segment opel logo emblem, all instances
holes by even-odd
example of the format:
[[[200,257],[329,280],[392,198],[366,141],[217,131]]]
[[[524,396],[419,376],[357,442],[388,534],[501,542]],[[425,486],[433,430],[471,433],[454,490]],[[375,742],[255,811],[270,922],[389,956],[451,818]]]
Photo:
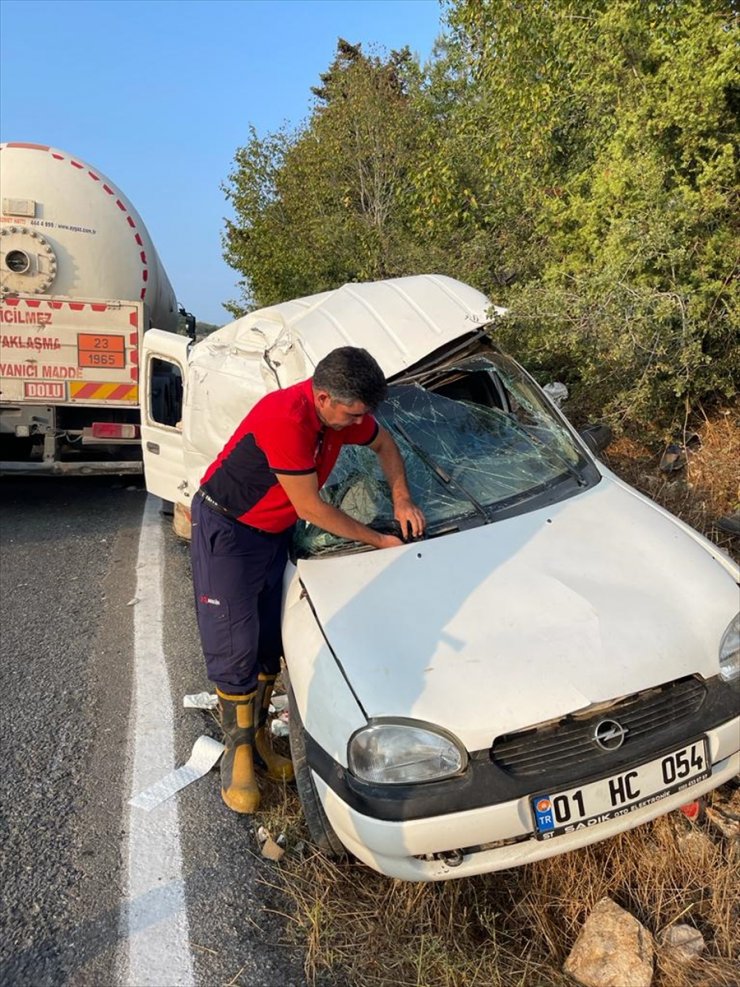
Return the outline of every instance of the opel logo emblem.
[[[623,744],[628,730],[613,720],[601,720],[596,725],[593,732],[593,737],[598,747],[605,751],[617,751]]]

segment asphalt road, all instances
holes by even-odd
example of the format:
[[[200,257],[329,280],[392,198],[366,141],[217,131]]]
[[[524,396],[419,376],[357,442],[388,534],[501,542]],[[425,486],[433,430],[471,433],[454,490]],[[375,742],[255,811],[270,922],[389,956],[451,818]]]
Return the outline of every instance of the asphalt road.
[[[141,481],[124,478],[46,479],[35,477],[4,479],[0,488],[0,734],[3,765],[0,777],[2,860],[0,911],[0,982],[4,985],[113,985],[125,982],[128,929],[123,905],[127,879],[126,825],[130,815],[131,739],[135,596],[140,535],[146,497]],[[274,865],[257,856],[251,818],[234,815],[222,805],[214,772],[176,795],[192,984],[285,987],[304,984],[302,949],[287,945],[280,912],[290,909],[274,884]],[[175,764],[184,764],[199,734],[219,735],[208,714],[182,708],[182,695],[208,689],[194,621],[187,547],[173,535],[168,517],[161,516],[164,544],[162,585],[163,647],[172,696]],[[161,987],[170,987],[166,974],[160,976]]]

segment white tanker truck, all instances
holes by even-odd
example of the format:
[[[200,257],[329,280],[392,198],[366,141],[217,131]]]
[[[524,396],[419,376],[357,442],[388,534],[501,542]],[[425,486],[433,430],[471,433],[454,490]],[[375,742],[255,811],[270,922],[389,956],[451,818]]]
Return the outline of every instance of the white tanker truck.
[[[173,289],[142,220],[127,198],[106,176],[77,157],[48,146],[29,143],[0,143],[0,473],[136,473],[142,470],[139,421],[139,357],[143,332],[153,327],[176,331],[179,311]],[[166,422],[180,402],[181,381],[170,365],[155,373],[149,399],[156,408],[157,419]],[[188,315],[189,331],[194,335],[194,320]]]

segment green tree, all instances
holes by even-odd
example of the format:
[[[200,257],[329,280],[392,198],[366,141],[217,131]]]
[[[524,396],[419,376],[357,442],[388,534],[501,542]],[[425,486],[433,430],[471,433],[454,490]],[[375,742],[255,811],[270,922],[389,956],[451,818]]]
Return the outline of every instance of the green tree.
[[[737,144],[740,95],[736,73],[737,21],[733,2],[702,0],[452,0],[446,5],[449,29],[423,71],[405,49],[382,57],[340,40],[335,58],[317,87],[311,116],[300,129],[259,136],[252,130],[224,189],[236,214],[224,236],[225,257],[241,275],[242,298],[230,306],[233,313],[361,280],[438,270],[474,284],[511,312],[496,328],[499,340],[539,373],[565,379],[584,409],[644,422],[664,421],[714,394],[730,395],[737,375]]]
[[[587,3],[462,0],[450,6],[450,23],[468,68],[469,92],[447,132],[468,133],[482,160],[479,182],[480,226],[487,221],[494,250],[489,250],[489,290],[495,291],[497,268],[511,273],[509,289],[497,293],[513,312],[500,337],[531,364],[570,380],[582,402],[621,418],[664,419],[714,391],[730,395],[738,368],[736,267],[738,253],[735,142],[737,137],[736,22],[729,5],[698,0],[591,0]],[[502,224],[509,224],[517,238],[506,236]]]
[[[247,145],[239,149],[225,191],[234,209],[235,219],[227,222],[224,243],[226,261],[243,275],[241,300],[228,306],[235,315],[250,305],[263,305],[332,288],[348,281],[381,278],[407,272],[412,245],[410,228],[403,215],[410,166],[418,137],[417,105],[409,93],[418,86],[419,70],[407,48],[384,59],[363,53],[361,46],[339,41],[336,57],[314,91],[315,104],[308,123],[293,134],[284,130],[261,138],[252,129]]]

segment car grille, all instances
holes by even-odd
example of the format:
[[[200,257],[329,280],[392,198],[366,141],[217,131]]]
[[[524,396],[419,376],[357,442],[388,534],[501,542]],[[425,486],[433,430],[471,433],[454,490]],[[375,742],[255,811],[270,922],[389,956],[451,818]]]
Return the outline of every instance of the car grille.
[[[565,768],[577,761],[593,761],[595,765],[606,753],[597,746],[593,738],[594,725],[605,719],[615,719],[627,731],[623,745],[625,749],[647,736],[657,736],[662,729],[674,726],[683,719],[695,714],[701,707],[706,697],[706,689],[703,683],[694,677],[687,677],[655,689],[647,690],[624,699],[607,708],[601,707],[589,715],[587,710],[579,717],[570,716],[562,720],[529,730],[496,738],[491,749],[491,760],[514,777],[532,776]]]

